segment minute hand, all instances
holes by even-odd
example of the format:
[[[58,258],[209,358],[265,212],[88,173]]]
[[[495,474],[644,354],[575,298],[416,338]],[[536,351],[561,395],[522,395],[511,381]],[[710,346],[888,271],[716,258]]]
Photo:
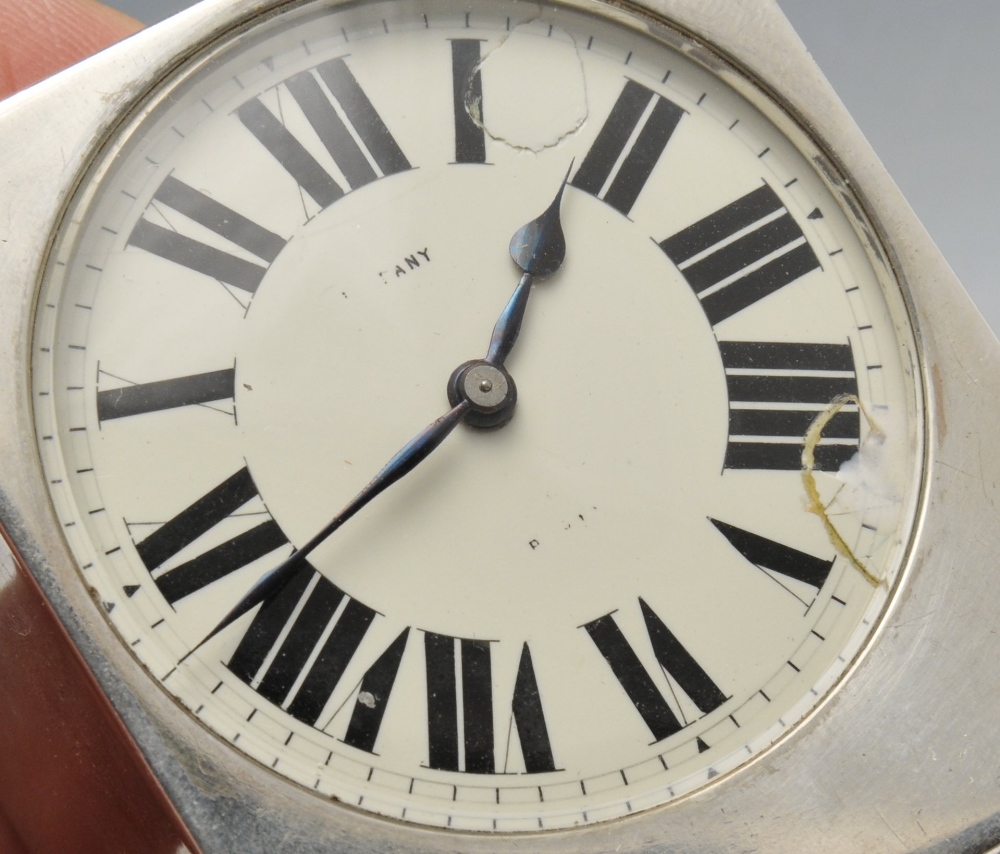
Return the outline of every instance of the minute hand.
[[[560,216],[561,200],[573,164],[571,163],[556,196],[548,208],[538,217],[517,230],[510,241],[509,251],[513,260],[524,273],[494,328],[488,352],[485,361],[496,366],[503,366],[518,337],[533,281],[544,279],[558,270],[565,259],[566,247]]]
[[[310,553],[372,500],[415,468],[436,449],[461,421],[471,405],[467,401],[462,401],[411,439],[379,472],[322,530],[275,568],[265,573],[191,652],[197,649],[213,637],[259,604],[279,593],[295,575]]]

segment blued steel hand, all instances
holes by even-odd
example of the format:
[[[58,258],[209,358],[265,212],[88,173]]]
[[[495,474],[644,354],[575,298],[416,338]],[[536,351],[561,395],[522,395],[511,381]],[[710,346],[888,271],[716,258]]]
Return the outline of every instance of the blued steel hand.
[[[436,449],[478,403],[464,395],[447,413],[428,426],[403,447],[363,489],[316,535],[278,566],[264,574],[207,635],[186,655],[185,659],[205,643],[262,602],[279,593],[295,575],[309,554],[373,499],[413,470]],[[523,272],[520,282],[495,326],[486,362],[500,369],[517,339],[532,281],[551,275],[561,266],[565,256],[565,243],[559,217],[560,201],[569,176],[568,171],[553,202],[544,213],[515,232],[510,244],[510,255]]]
[[[564,261],[566,248],[560,217],[561,199],[573,165],[572,161],[553,202],[541,215],[516,231],[510,242],[509,250],[513,260],[524,273],[494,328],[489,349],[485,361],[493,365],[502,366],[517,340],[533,280],[547,278],[558,270]]]
[[[461,421],[471,405],[468,401],[462,401],[428,426],[403,447],[361,491],[316,535],[279,565],[263,575],[199,644],[190,651],[193,652],[255,606],[281,591],[294,575],[309,554],[347,521],[378,495],[410,472],[434,451]]]

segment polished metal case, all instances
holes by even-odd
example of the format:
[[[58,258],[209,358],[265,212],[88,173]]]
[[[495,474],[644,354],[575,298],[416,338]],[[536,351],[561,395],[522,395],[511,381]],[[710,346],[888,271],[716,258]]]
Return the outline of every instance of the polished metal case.
[[[180,709],[124,648],[81,582],[51,508],[35,447],[29,372],[34,303],[51,236],[74,189],[100,149],[147,93],[180,64],[224,34],[287,4],[274,0],[210,0],[0,104],[0,375],[0,519],[184,819],[207,852],[434,852],[706,852],[765,851],[772,853],[988,852],[1000,842],[1000,724],[994,707],[1000,692],[1000,528],[997,524],[1000,474],[1000,346],[772,0],[648,0],[610,5],[591,0],[568,0],[565,4],[619,18],[625,5],[644,12],[651,32],[676,43],[664,20],[701,42],[680,47],[752,99],[747,78],[771,95],[787,114],[764,107],[770,118],[794,135],[809,134],[824,153],[813,160],[835,190],[847,187],[865,211],[858,224],[875,260],[900,281],[916,333],[925,406],[926,463],[922,509],[901,588],[866,652],[834,695],[794,732],[745,768],[683,800],[624,820],[537,836],[471,835],[406,826],[331,803],[285,781],[227,746]]]

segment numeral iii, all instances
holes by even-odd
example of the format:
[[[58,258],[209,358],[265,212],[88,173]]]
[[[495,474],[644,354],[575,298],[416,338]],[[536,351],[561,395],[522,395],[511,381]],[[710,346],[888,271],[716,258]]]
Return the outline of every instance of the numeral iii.
[[[726,376],[730,407],[729,426],[730,435],[725,461],[725,468],[749,469],[799,470],[802,466],[802,449],[807,432],[820,412],[845,395],[858,395],[851,344],[815,344],[721,341],[719,345]],[[856,404],[847,402],[826,424],[814,452],[815,468],[834,472],[855,455],[859,447],[860,413]]]

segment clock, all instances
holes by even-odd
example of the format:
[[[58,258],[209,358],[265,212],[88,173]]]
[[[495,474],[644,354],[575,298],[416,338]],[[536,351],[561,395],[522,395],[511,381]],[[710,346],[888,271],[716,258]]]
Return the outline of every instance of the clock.
[[[764,815],[769,850],[911,850],[964,833],[990,838],[990,729],[980,698],[997,682],[985,555],[993,553],[990,466],[978,450],[989,434],[992,338],[772,7],[629,4],[374,0],[360,3],[209,3],[10,103],[4,132],[23,141],[81,86],[84,96],[50,146],[10,170],[8,208],[30,180],[45,190],[11,226],[4,285],[6,344],[4,519],[13,545],[40,583],[197,843],[210,850],[371,850],[446,851],[683,850],[695,837],[714,851],[748,843]],[[979,764],[954,784],[938,758]]]

